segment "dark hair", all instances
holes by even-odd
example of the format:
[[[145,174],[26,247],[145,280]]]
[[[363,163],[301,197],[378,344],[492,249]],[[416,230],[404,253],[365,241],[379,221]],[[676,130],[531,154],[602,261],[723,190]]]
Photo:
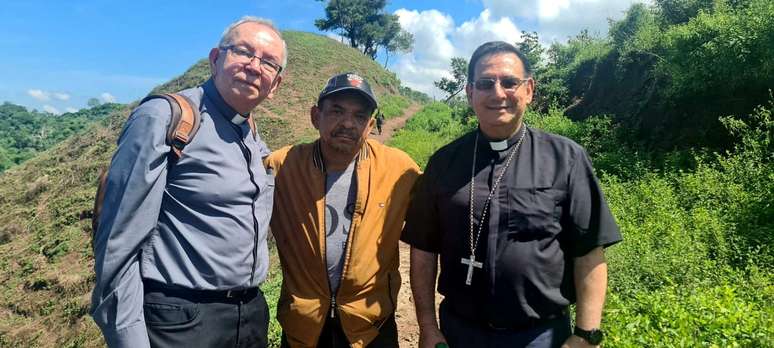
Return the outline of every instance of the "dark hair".
[[[500,41],[491,41],[493,42],[488,42],[481,45],[474,51],[469,62],[467,79],[469,84],[473,84],[475,69],[478,62],[484,57],[501,53],[515,53],[523,65],[526,77],[532,77],[532,68],[526,56],[514,46],[506,42]]]

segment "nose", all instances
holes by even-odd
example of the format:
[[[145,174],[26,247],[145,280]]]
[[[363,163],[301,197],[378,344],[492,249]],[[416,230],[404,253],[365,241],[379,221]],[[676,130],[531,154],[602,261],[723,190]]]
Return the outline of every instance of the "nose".
[[[245,68],[250,71],[257,75],[261,74],[261,61],[256,57],[252,57],[250,61],[246,64]]]
[[[340,125],[348,129],[353,128],[355,124],[355,122],[351,116],[347,115],[341,120]]]
[[[493,94],[498,97],[502,98],[506,97],[507,92],[506,91],[502,86],[500,81],[498,80],[497,80],[493,87]]]

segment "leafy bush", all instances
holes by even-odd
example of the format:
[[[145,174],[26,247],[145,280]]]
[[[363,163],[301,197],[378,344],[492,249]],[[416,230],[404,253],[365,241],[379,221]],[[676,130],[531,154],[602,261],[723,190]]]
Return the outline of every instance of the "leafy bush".
[[[420,167],[424,168],[431,154],[444,145],[455,139],[474,127],[475,125],[466,123],[467,119],[454,118],[452,109],[444,103],[435,102],[426,106],[407,121],[406,125],[392,138],[389,144],[402,149],[414,159]]]
[[[408,99],[399,95],[388,95],[381,98],[379,102],[379,107],[384,115],[385,119],[388,119],[400,116],[402,115],[404,110],[411,104]]]

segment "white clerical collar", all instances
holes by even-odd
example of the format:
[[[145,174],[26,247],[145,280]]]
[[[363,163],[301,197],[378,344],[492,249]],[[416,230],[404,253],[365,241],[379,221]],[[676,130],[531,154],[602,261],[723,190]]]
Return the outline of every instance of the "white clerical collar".
[[[502,151],[507,149],[508,147],[508,139],[504,139],[506,140],[496,141],[489,141],[489,144],[492,150],[497,151]]]
[[[239,114],[236,114],[231,120],[232,123],[237,125],[241,125],[243,123],[247,120],[247,118]]]

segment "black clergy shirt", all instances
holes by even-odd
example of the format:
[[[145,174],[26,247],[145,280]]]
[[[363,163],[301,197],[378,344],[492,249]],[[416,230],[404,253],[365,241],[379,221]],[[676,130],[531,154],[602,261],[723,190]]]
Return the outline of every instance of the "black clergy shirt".
[[[483,262],[483,268],[474,268],[471,286],[465,284],[468,267],[460,259],[470,257],[470,184],[474,142],[479,132],[476,164],[473,220],[475,238],[486,198],[505,164],[509,152],[517,143],[521,130],[508,141],[508,147],[501,151],[492,150],[488,141],[479,130],[468,133],[440,149],[431,157],[425,173],[415,186],[402,237],[403,241],[418,249],[440,254],[441,270],[438,289],[454,312],[460,316],[496,327],[521,327],[534,320],[554,316],[576,300],[573,279],[573,258],[582,256],[598,246],[609,246],[621,240],[621,236],[605,200],[587,154],[581,146],[566,138],[528,127],[523,142],[517,151],[492,198],[476,250],[476,261]]]

